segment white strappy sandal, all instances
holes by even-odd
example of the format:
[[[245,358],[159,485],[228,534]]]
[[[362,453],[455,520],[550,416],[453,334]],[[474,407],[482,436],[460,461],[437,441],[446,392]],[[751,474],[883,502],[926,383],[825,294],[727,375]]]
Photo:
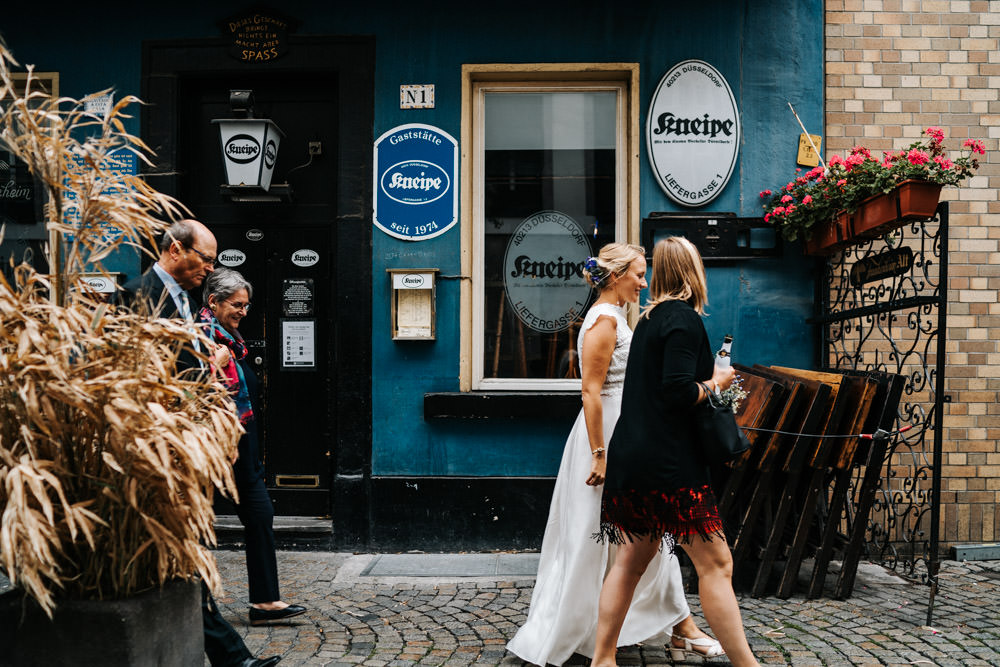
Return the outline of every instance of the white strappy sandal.
[[[687,658],[688,654],[699,657],[708,658],[724,656],[725,652],[718,641],[710,637],[690,638],[681,635],[673,634],[670,639],[684,641],[684,647],[676,647],[671,644],[669,648],[670,656],[673,661],[683,661]],[[694,648],[697,647],[702,650]]]

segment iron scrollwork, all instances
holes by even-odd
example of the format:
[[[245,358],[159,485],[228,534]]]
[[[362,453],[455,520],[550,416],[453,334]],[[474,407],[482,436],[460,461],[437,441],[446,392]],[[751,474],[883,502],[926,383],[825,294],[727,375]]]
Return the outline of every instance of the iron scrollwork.
[[[824,362],[830,369],[872,371],[899,374],[906,379],[892,438],[884,458],[874,506],[866,520],[865,553],[869,560],[882,564],[910,580],[936,585],[938,542],[944,365],[944,337],[946,330],[948,205],[942,202],[933,218],[909,222],[883,237],[862,242],[836,254],[827,261],[821,291]],[[852,506],[856,508],[863,471],[857,468],[849,494]],[[870,267],[878,267],[886,277],[864,282],[872,273]],[[853,521],[857,512],[848,512],[848,521]]]

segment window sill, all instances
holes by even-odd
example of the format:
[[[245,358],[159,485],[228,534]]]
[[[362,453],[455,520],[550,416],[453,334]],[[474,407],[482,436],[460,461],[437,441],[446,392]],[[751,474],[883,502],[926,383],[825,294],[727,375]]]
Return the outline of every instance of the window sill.
[[[573,418],[578,414],[581,407],[581,397],[579,391],[567,392],[510,391],[502,392],[441,392],[424,394],[424,420],[437,419],[465,419],[505,420],[542,418]]]

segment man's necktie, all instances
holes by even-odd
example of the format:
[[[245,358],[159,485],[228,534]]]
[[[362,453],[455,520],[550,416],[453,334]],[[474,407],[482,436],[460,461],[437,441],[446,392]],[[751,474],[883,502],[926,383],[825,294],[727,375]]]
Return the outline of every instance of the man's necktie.
[[[180,293],[180,314],[187,322],[193,324],[193,315],[191,311],[189,298],[187,292],[182,290]],[[196,338],[193,342],[193,346],[196,352],[200,352],[201,350],[200,343]],[[190,331],[194,332],[193,326]]]

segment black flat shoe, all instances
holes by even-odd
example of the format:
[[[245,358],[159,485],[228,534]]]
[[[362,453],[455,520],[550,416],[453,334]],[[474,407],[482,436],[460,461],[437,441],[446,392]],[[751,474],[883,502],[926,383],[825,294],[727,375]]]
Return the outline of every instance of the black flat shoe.
[[[247,658],[241,665],[241,667],[272,667],[280,662],[281,658],[280,656],[274,656],[267,658]]]
[[[249,612],[249,618],[252,625],[260,625],[275,621],[283,620],[303,614],[307,609],[299,605],[290,605],[282,609],[272,610],[261,609],[251,606]]]

